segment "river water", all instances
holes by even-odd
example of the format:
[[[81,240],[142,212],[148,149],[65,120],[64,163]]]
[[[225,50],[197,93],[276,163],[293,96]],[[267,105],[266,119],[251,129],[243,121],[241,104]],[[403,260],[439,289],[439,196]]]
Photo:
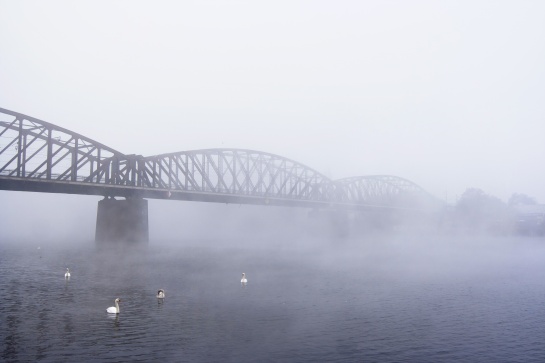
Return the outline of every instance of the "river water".
[[[54,244],[37,241],[0,242],[0,360],[7,362],[152,362],[461,362],[543,362],[545,356],[545,240],[536,238],[433,237],[413,236],[372,237],[338,240],[306,240],[260,241],[207,240],[152,241],[146,246],[115,249],[96,247],[93,242],[76,240]],[[117,296],[121,299],[120,314],[112,317],[105,312]],[[167,298],[159,302],[155,296],[159,288],[165,289]],[[245,286],[240,283],[241,272],[246,273],[249,282]],[[64,274],[68,266],[72,277],[66,281]]]

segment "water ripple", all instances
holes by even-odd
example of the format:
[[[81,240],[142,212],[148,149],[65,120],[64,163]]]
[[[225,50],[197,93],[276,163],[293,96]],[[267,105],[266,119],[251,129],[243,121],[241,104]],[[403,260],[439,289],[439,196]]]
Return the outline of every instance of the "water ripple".
[[[422,260],[418,268],[395,259],[387,266],[388,245],[382,252],[343,254],[337,257],[346,263],[332,263],[319,254],[292,253],[288,255],[271,251],[225,251],[213,249],[180,248],[174,251],[157,249],[121,254],[88,249],[54,250],[42,249],[40,254],[26,247],[10,248],[0,246],[0,322],[0,360],[8,362],[68,362],[79,361],[102,362],[136,361],[237,362],[305,362],[326,361],[349,362],[359,361],[382,362],[416,361],[420,362],[479,361],[539,362],[545,354],[545,337],[543,299],[545,268],[534,254],[544,255],[541,248],[531,251],[532,246],[515,245],[505,249],[506,256],[496,251],[495,261],[488,261],[486,271],[462,254],[456,255],[460,266],[474,266],[470,269],[442,271],[435,262],[427,264]],[[105,312],[117,296],[122,299],[120,315],[110,315]],[[158,287],[166,290],[167,297],[163,302],[154,298]],[[239,280],[242,270],[248,273],[249,285],[241,286]],[[63,278],[66,266],[73,272],[69,281]],[[510,258],[519,254],[533,259]]]

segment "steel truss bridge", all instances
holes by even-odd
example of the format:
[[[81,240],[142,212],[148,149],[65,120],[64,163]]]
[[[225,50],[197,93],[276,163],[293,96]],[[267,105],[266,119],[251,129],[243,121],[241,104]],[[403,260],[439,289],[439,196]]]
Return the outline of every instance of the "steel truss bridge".
[[[420,209],[436,200],[413,182],[399,177],[384,175],[360,176],[337,180],[332,180],[313,169],[295,161],[270,153],[239,149],[214,149],[183,151],[152,156],[128,155],[74,132],[44,121],[23,114],[0,108],[0,190],[44,192],[95,195],[110,197],[167,199],[229,203],[295,206],[317,208],[330,207],[364,209]]]

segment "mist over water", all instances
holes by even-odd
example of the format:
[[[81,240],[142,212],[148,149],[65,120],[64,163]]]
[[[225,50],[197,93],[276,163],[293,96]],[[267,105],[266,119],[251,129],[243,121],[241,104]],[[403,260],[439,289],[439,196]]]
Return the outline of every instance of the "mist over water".
[[[545,33],[544,1],[418,1],[274,2],[161,2],[159,7],[138,1],[94,2],[60,0],[53,2],[4,1],[0,15],[0,107],[48,122],[127,155],[146,156],[214,148],[259,151],[298,163],[277,170],[274,163],[257,166],[258,175],[304,179],[310,169],[340,183],[371,175],[396,176],[446,202],[442,211],[433,216],[410,212],[393,216],[278,207],[149,200],[149,243],[144,245],[94,244],[98,202],[103,196],[0,191],[0,362],[545,362],[545,205],[545,174],[534,162],[544,155]],[[89,160],[95,176],[108,163],[103,152],[79,138],[55,137],[48,127],[35,139],[21,128],[18,137],[0,133],[0,173],[10,180],[17,174],[40,178],[57,174],[51,167],[72,159],[74,165],[53,178],[77,180]],[[111,317],[105,311],[121,297],[121,314]],[[227,172],[229,162],[220,158],[209,167]],[[425,204],[400,196],[412,210]],[[253,184],[251,168],[236,168]],[[163,302],[155,297],[160,287],[167,292]],[[0,121],[12,124],[13,118],[4,113]],[[73,272],[69,281],[63,277],[67,267]],[[239,283],[243,271],[249,284]],[[47,138],[51,147],[37,146]]]
[[[297,218],[290,214],[244,228],[241,223],[228,232],[217,220],[201,238],[152,238],[147,245],[112,248],[76,238],[50,244],[38,238],[24,241],[3,241],[0,246],[1,300],[0,358],[9,362],[42,361],[185,361],[189,362],[320,361],[432,362],[443,361],[539,361],[545,355],[545,337],[543,305],[545,286],[545,245],[542,238],[520,237],[450,236],[417,231],[398,233],[379,231],[340,237],[321,220],[322,229],[295,228]],[[119,317],[108,316],[106,310],[117,296],[122,299]],[[166,298],[162,303],[154,297],[160,287],[166,290]],[[247,274],[248,284],[243,287],[239,281],[243,271]],[[69,281],[63,279],[66,266],[73,272]],[[215,236],[214,229],[223,230],[225,237]]]

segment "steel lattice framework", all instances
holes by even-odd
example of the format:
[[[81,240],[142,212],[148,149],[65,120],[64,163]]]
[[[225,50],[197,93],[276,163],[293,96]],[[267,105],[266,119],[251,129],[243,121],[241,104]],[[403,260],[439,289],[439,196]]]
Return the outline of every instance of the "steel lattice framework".
[[[177,191],[239,195],[268,198],[307,200],[322,201],[331,200],[330,180],[316,171],[294,161],[272,154],[249,150],[231,149],[210,149],[206,150],[187,151],[144,158],[145,162],[145,173],[144,178],[148,187],[160,188]]]
[[[338,180],[338,183],[342,184],[344,193],[342,195],[343,200],[349,202],[355,202],[362,203],[376,201],[378,202],[387,200],[391,202],[404,196],[424,195],[428,194],[423,189],[414,183],[406,179],[394,176],[386,175],[373,175],[369,176],[352,177]]]
[[[137,155],[127,155],[79,134],[44,121],[15,112],[0,108],[0,189],[12,190],[65,193],[221,202],[286,205],[315,206],[387,207],[391,208],[415,206],[414,200],[434,199],[417,185],[405,179],[393,176],[362,176],[333,181],[313,169],[292,160],[273,154],[251,150],[231,149],[212,149],[188,151],[145,157]]]

